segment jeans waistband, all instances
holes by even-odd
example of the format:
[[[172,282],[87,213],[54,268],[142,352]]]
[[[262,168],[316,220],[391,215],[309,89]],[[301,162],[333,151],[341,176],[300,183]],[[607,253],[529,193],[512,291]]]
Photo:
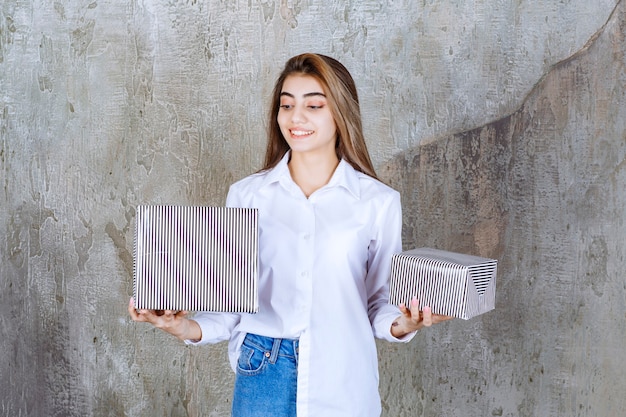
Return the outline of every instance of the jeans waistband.
[[[298,359],[299,349],[299,343],[298,339],[274,338],[248,333],[245,338],[243,343],[250,347],[254,347],[265,352],[265,354],[269,359],[269,363],[275,363],[279,355],[280,356],[289,356]]]

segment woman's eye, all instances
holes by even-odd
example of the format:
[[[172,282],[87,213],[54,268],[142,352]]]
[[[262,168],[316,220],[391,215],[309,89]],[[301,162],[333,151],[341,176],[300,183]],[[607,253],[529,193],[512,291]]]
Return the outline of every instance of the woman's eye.
[[[325,106],[321,105],[311,105],[307,107],[311,108],[309,109],[316,110],[321,109]]]
[[[281,104],[283,105],[278,106],[282,109],[288,110],[293,106],[286,104]]]

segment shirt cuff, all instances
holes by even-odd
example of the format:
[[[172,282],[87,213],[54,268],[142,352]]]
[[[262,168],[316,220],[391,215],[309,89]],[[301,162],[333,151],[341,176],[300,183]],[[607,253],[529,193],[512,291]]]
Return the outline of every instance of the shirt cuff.
[[[394,336],[391,333],[391,336],[394,340],[394,342],[403,343],[407,343],[411,341],[415,336],[417,334],[417,330],[412,332],[398,338]]]
[[[184,344],[194,346],[220,342],[229,339],[233,329],[239,320],[239,315],[231,313],[198,312],[190,319],[195,321],[199,325],[202,334],[200,340],[184,340]]]

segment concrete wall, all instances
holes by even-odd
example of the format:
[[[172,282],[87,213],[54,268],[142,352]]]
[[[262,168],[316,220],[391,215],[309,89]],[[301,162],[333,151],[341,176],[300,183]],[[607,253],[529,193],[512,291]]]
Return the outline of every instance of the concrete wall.
[[[626,80],[626,7],[621,0],[550,2],[454,1],[205,1],[55,2],[5,0],[0,6],[0,353],[0,416],[228,416],[232,378],[223,345],[189,349],[156,330],[128,321],[125,305],[132,291],[133,208],[140,203],[223,204],[228,184],[259,168],[263,147],[267,98],[277,73],[287,57],[308,50],[335,55],[353,72],[360,90],[369,146],[380,175],[403,193],[405,246],[437,247],[499,258],[497,310],[472,320],[451,322],[425,332],[408,345],[379,344],[384,416],[618,416],[626,414],[626,287],[624,277],[626,114],[623,106]]]

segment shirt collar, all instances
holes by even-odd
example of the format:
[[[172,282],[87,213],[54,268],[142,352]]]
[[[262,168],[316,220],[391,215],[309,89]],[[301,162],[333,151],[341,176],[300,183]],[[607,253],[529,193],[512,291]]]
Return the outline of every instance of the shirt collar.
[[[343,159],[341,159],[339,164],[336,169],[327,186],[337,186],[342,187],[349,191],[354,197],[358,199],[360,198],[359,175],[360,173],[353,168],[348,162]]]
[[[334,187],[342,187],[349,191],[356,199],[360,198],[359,175],[361,174],[353,168],[350,164],[343,159],[341,159],[327,186]],[[290,158],[290,151],[288,151],[275,167],[267,172],[267,174],[261,186],[262,187],[279,182],[289,189],[293,186],[297,186],[293,181],[290,174],[288,166],[288,162]]]
[[[283,178],[290,178],[289,168],[287,164],[291,155],[289,150],[278,163],[275,167],[267,171],[265,178],[260,187],[263,187],[279,181]]]

